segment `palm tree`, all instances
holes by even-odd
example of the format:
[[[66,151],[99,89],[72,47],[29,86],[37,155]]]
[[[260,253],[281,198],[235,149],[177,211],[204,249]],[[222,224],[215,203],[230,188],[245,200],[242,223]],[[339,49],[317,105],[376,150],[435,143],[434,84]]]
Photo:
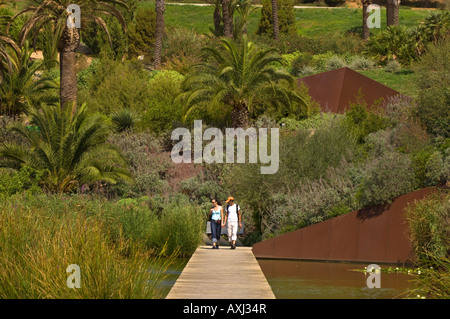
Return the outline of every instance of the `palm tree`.
[[[155,42],[154,63],[154,67],[155,69],[159,69],[161,65],[162,37],[163,39],[164,31],[164,15],[165,7],[164,0],[156,0],[155,2],[156,20],[156,27]]]
[[[233,18],[231,10],[231,5],[230,7],[231,0],[221,0],[222,6],[223,27],[225,37],[232,38],[233,36],[233,28],[232,24],[233,22],[232,20]]]
[[[249,16],[260,8],[252,5],[252,0],[236,0],[234,7],[237,13],[238,13],[238,17],[236,17],[235,22],[233,26],[233,33],[235,39],[239,39],[243,34],[247,34],[247,29]]]
[[[399,23],[399,12],[400,0],[387,0],[386,7],[387,26],[396,25],[400,24]]]
[[[5,72],[11,72],[12,70],[11,57],[11,53],[13,52],[17,54],[20,54],[20,49],[18,45],[16,44],[14,40],[5,35],[1,34],[0,35],[0,70],[2,76],[4,71]]]
[[[27,41],[20,51],[9,57],[9,70],[4,70],[0,84],[0,114],[3,114],[14,117],[24,111],[30,106],[35,104],[44,102],[51,103],[57,102],[52,93],[47,90],[51,89],[57,90],[57,83],[46,76],[38,75],[44,67],[44,62],[31,59],[32,50],[28,46]]]
[[[276,41],[279,37],[279,30],[278,15],[277,0],[271,0],[272,4],[272,10],[273,28],[273,36]]]
[[[372,3],[372,0],[361,0],[363,9],[363,33],[362,35],[365,42],[369,37],[370,35],[370,31],[367,20],[369,16],[369,12],[368,14],[367,9]]]
[[[92,20],[103,28],[108,36],[110,43],[112,42],[105,21],[101,18],[100,14],[104,14],[111,15],[118,19],[126,32],[126,24],[120,12],[114,5],[127,7],[123,1],[115,0],[32,0],[32,4],[13,16],[7,28],[7,31],[12,21],[19,16],[26,13],[32,12],[32,14],[25,23],[22,28],[19,35],[20,46],[26,41],[28,35],[32,32],[33,39],[42,30],[45,25],[50,24],[54,34],[53,43],[53,47],[57,48],[60,54],[60,104],[62,108],[67,102],[76,105],[77,93],[77,85],[75,65],[76,61],[75,51],[79,45],[80,37],[79,31],[75,28],[69,28],[66,23],[68,18],[67,7],[71,4],[79,4],[81,12],[81,19],[82,25],[86,24],[85,20]]]
[[[179,96],[183,101],[186,107],[184,115],[184,121],[198,103],[206,100],[212,103],[221,102],[231,106],[231,123],[233,127],[247,127],[249,123],[251,102],[254,97],[263,96],[275,104],[282,103],[291,107],[295,104],[305,106],[306,102],[294,92],[296,83],[293,77],[281,69],[276,69],[273,65],[281,62],[282,58],[273,54],[277,49],[261,50],[256,50],[252,42],[248,41],[245,35],[239,44],[228,38],[222,38],[221,43],[222,50],[211,48],[202,49],[206,55],[215,61],[210,64],[198,64],[193,73],[187,76],[183,83],[184,92]]]
[[[4,158],[1,165],[15,169],[19,169],[23,166],[28,166],[37,170],[46,171],[43,180],[44,187],[49,191],[58,193],[71,192],[84,183],[100,181],[115,183],[119,180],[129,179],[130,173],[125,169],[126,162],[115,147],[105,143],[110,130],[103,118],[99,115],[93,115],[89,113],[85,104],[76,110],[66,107],[45,106],[40,110],[32,107],[28,113],[30,120],[30,124],[38,128],[32,131],[22,123],[15,123],[10,127],[10,131],[15,131],[25,139],[27,146],[7,142],[0,146],[0,157]]]
[[[222,17],[221,6],[221,1],[219,0],[215,0],[215,6],[213,16],[214,26],[214,30],[210,29],[214,34],[217,37],[222,35],[223,33]]]

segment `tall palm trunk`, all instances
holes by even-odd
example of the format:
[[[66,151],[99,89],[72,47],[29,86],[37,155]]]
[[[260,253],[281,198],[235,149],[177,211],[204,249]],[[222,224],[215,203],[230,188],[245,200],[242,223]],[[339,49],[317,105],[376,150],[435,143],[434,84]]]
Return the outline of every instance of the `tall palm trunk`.
[[[246,128],[249,126],[249,121],[250,115],[248,109],[247,103],[245,102],[238,102],[233,105],[233,107],[231,113],[231,124],[233,128],[239,128],[237,127]]]
[[[399,23],[399,10],[400,0],[387,0],[386,8],[387,26],[394,25],[398,25]]]
[[[273,29],[273,36],[276,41],[279,37],[279,28],[278,15],[277,0],[272,0],[272,11]]]
[[[154,65],[155,69],[159,69],[161,65],[162,40],[164,32],[164,17],[165,5],[164,0],[156,0],[155,2],[156,20],[156,27],[155,42],[154,61]]]
[[[215,8],[213,16],[214,22],[214,31],[216,36],[219,36],[222,32],[221,28],[222,18],[220,7],[220,0],[216,0],[215,3]]]
[[[68,28],[66,25],[59,42],[58,49],[60,53],[60,105],[62,107],[69,103],[76,108],[77,94],[76,59],[76,55],[75,51],[78,47],[80,43],[80,36],[78,30],[75,28]]]
[[[363,8],[363,38],[365,42],[369,37],[370,35],[370,31],[367,20],[369,16],[369,14],[367,11],[367,9],[372,2],[371,0],[361,0]]]
[[[232,21],[232,17],[229,8],[230,0],[221,0],[222,6],[223,23],[224,29],[224,36],[226,37],[233,38]]]

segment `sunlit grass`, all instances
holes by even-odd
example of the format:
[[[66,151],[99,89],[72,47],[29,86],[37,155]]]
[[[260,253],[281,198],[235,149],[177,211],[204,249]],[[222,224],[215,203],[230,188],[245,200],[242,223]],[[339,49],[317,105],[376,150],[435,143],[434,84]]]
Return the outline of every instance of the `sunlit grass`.
[[[16,196],[0,203],[0,264],[2,268],[0,275],[0,298],[62,298],[66,299],[77,298],[89,299],[96,298],[106,299],[113,298],[160,298],[162,293],[160,286],[165,277],[165,271],[173,261],[176,252],[167,258],[160,258],[164,253],[164,249],[158,253],[153,249],[149,249],[143,241],[128,239],[119,226],[119,233],[111,233],[111,223],[119,223],[119,220],[110,220],[108,225],[96,213],[88,210],[96,206],[70,207],[65,213],[56,207],[52,207],[52,200],[48,201],[48,207],[22,204],[28,200]],[[81,288],[67,288],[67,279],[70,274],[65,271],[70,264],[80,265],[81,275]]]

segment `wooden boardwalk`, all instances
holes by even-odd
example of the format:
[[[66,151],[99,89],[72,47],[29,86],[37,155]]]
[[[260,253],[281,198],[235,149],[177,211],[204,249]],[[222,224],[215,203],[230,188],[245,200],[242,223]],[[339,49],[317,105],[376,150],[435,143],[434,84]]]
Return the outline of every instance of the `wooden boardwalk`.
[[[166,299],[274,299],[275,297],[257,261],[252,252],[252,247],[238,247],[232,251],[228,246],[223,246],[219,249],[211,249],[211,246],[202,246],[197,248],[167,296]]]

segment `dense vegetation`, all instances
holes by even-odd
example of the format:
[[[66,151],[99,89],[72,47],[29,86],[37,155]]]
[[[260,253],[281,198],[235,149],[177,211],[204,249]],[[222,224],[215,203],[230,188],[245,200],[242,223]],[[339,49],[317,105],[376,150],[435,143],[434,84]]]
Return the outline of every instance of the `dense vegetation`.
[[[153,63],[158,16],[151,1],[92,1],[93,19],[86,21],[73,38],[64,28],[59,15],[68,1],[59,0],[39,11],[42,16],[34,16],[32,10],[16,13],[30,5],[41,6],[47,0],[36,0],[9,4],[0,9],[0,230],[0,263],[5,266],[0,277],[0,297],[61,298],[122,297],[158,297],[158,283],[163,277],[161,272],[166,266],[160,257],[190,256],[200,242],[210,201],[233,195],[243,210],[246,230],[243,240],[247,245],[371,205],[385,205],[401,194],[429,186],[445,186],[450,176],[449,48],[450,16],[447,11],[424,12],[401,9],[400,25],[373,31],[367,42],[361,39],[361,9],[324,10],[316,9],[293,10],[291,0],[280,1],[279,12],[280,34],[277,40],[272,39],[270,1],[263,1],[263,10],[251,10],[249,2],[230,1],[234,34],[224,38],[223,21],[214,21],[214,14],[223,10],[223,6],[198,7],[168,5],[164,14],[166,27],[162,43],[160,68]],[[179,126],[191,129],[194,119],[201,119],[205,127],[235,127],[280,128],[280,167],[275,175],[260,175],[260,164],[175,164],[170,160],[171,132]],[[392,98],[385,109],[366,104],[363,96],[356,96],[345,114],[322,113],[305,88],[296,86],[295,78],[347,66],[380,81],[409,96]],[[414,231],[413,241],[419,259],[448,270],[448,218],[448,196],[443,189],[445,200],[427,199],[411,212]],[[57,265],[84,264],[93,272],[86,275],[86,287],[71,295],[65,287],[66,272]],[[61,50],[73,53],[76,58],[67,53],[66,60],[74,62],[70,73],[58,63],[57,54]],[[154,279],[147,277],[140,270],[159,266]],[[444,296],[447,285],[437,293],[423,288],[430,298]],[[43,59],[30,59],[33,49],[42,52]],[[82,43],[83,54],[72,48],[77,39]],[[145,285],[150,278],[154,286]],[[106,265],[115,266],[106,272]],[[123,282],[113,278],[128,278]]]

